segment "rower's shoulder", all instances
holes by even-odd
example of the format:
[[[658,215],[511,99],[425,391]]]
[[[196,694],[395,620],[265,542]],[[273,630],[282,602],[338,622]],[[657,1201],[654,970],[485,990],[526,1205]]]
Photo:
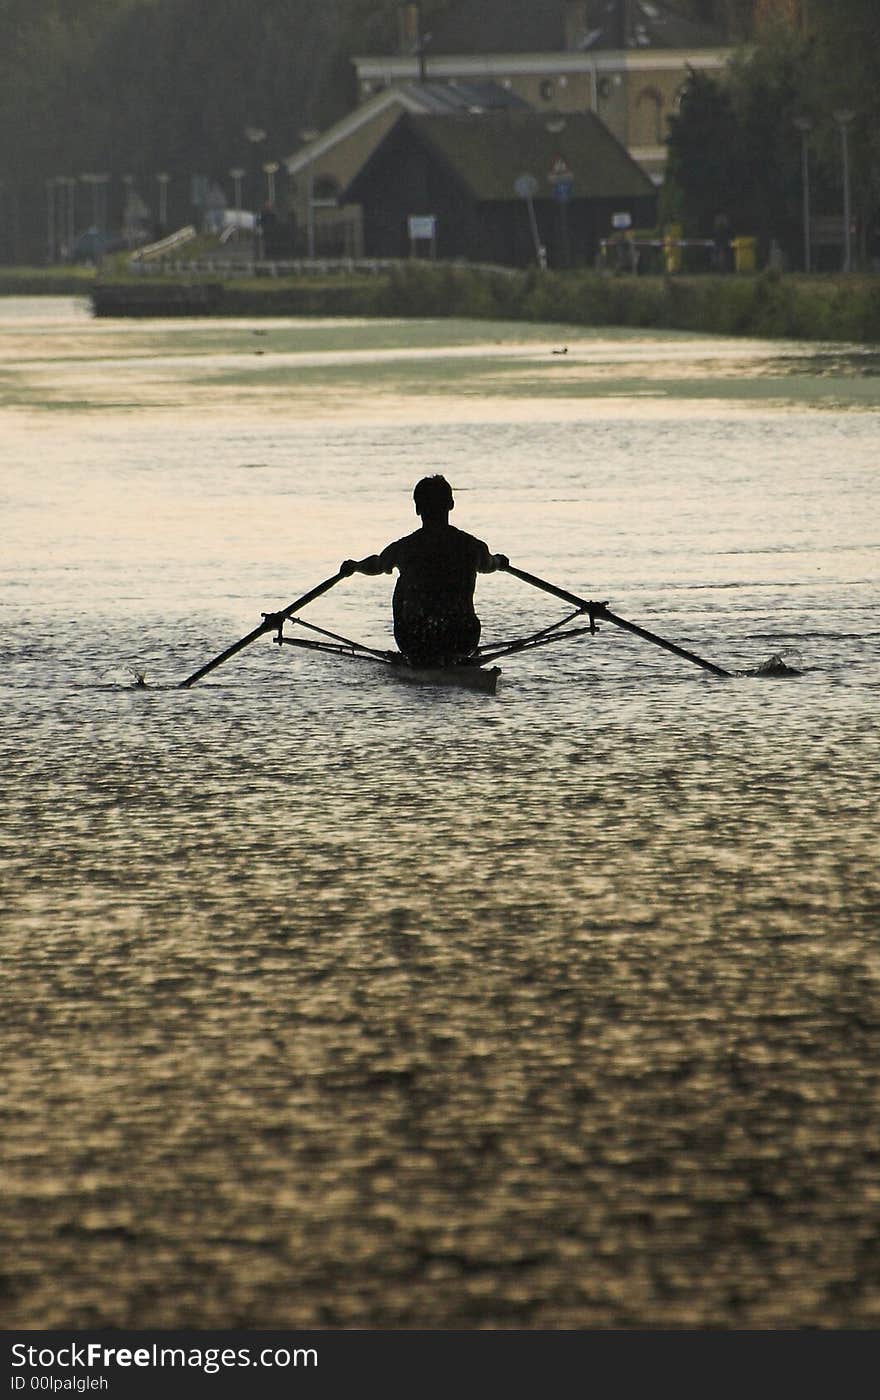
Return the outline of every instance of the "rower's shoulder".
[[[417,540],[419,530],[410,534],[395,540],[390,543],[383,549],[380,557],[384,559],[389,558],[396,558],[402,554],[411,552],[413,545]]]
[[[488,548],[484,541],[470,533],[451,525],[448,527],[459,540],[468,544],[469,546],[484,550]]]

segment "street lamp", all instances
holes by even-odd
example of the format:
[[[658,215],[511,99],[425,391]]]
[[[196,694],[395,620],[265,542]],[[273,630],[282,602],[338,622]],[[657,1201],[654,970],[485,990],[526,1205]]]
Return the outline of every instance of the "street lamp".
[[[102,197],[104,187],[110,179],[109,174],[84,173],[79,178],[92,189],[92,222],[97,231],[101,231],[105,200]]]
[[[242,208],[242,181],[246,173],[244,169],[239,167],[231,168],[229,173],[234,182],[234,200],[236,210],[240,212]]]
[[[851,250],[850,184],[848,150],[848,129],[855,116],[855,112],[849,109],[836,109],[833,114],[840,131],[842,144],[844,217],[844,272],[849,273],[852,267]]]
[[[811,270],[810,205],[808,140],[813,124],[810,118],[802,115],[794,119],[795,126],[801,134],[801,156],[803,215],[804,265],[805,272],[809,274]]]
[[[168,215],[167,190],[170,179],[170,174],[163,172],[159,172],[156,177],[159,187],[159,226],[162,233],[166,233],[167,227]]]
[[[66,188],[67,195],[66,206],[66,247],[69,255],[75,240],[75,228],[76,220],[75,215],[76,181],[75,177],[63,177],[63,183]]]
[[[280,167],[279,161],[271,161],[263,164],[262,169],[267,178],[267,192],[268,202],[274,206],[276,195],[275,176]]]
[[[313,155],[308,163],[307,178],[307,257],[312,261],[315,256],[315,247],[316,243],[315,230],[314,181],[314,163],[315,159]],[[300,139],[307,144],[315,141],[320,134],[318,130],[309,128],[300,132]]]
[[[49,177],[45,182],[47,197],[47,261],[50,266],[55,263],[55,237],[56,229],[55,196],[56,189],[61,177]]]
[[[254,254],[257,255],[259,235],[259,229],[256,217],[259,201],[259,176],[255,168],[253,158],[250,162],[253,177],[254,195],[254,207],[255,221],[252,235]],[[258,145],[266,139],[266,131],[258,127],[247,125],[244,129],[244,134],[255,156]]]

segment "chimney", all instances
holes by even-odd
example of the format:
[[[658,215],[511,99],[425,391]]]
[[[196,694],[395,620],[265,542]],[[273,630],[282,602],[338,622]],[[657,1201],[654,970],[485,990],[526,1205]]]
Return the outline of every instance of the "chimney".
[[[625,49],[630,44],[632,23],[631,0],[565,0],[564,14],[565,46],[568,51],[581,48],[587,35],[594,31],[601,33],[605,44],[616,49]]]
[[[591,27],[588,0],[566,0],[564,11],[564,20],[565,50],[569,52],[578,50]]]
[[[412,54],[420,43],[420,20],[418,3],[402,3],[398,7],[399,52],[403,55]]]
[[[426,74],[425,43],[422,38],[420,8],[419,3],[405,3],[398,6],[399,49],[401,55],[418,56],[420,81],[424,82]]]

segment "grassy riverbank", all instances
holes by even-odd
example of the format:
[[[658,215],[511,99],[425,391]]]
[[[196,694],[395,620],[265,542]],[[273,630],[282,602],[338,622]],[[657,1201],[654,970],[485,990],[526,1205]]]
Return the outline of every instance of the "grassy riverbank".
[[[454,317],[557,322],[585,326],[624,326],[770,338],[880,342],[880,276],[810,276],[764,272],[754,275],[652,277],[619,277],[592,272],[506,272],[420,262],[400,264],[389,272],[222,279],[222,294],[215,314],[243,316],[335,316]],[[96,276],[92,270],[76,269],[0,269],[0,294],[88,294]],[[131,279],[131,287],[144,286],[144,278]]]

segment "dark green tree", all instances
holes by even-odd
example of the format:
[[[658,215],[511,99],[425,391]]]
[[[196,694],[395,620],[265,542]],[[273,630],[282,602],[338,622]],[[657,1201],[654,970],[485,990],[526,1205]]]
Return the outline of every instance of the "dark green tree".
[[[669,122],[669,155],[663,201],[663,212],[666,219],[681,220],[686,233],[695,237],[711,237],[717,216],[730,213],[736,204],[744,177],[739,154],[739,129],[730,94],[717,80],[692,69],[681,97],[679,112]]]

